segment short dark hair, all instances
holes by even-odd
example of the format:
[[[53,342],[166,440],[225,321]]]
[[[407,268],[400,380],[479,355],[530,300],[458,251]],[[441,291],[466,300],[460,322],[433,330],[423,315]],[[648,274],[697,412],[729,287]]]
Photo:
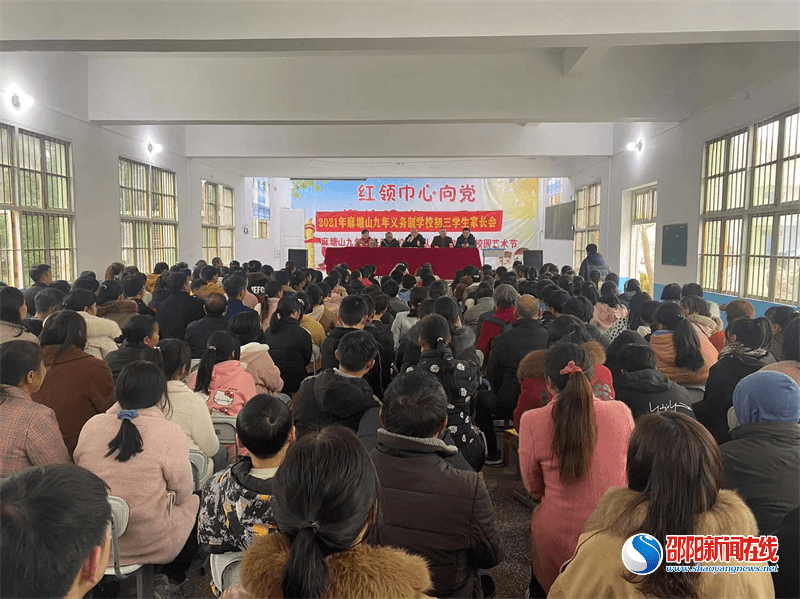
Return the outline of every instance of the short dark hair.
[[[99,288],[100,284],[96,278],[85,276],[79,276],[73,283],[71,289],[73,290],[80,289],[87,290],[95,294]]]
[[[562,306],[562,314],[574,316],[583,322],[588,324],[593,317],[594,307],[588,298],[581,296],[576,296],[568,299]]]
[[[657,360],[655,352],[650,345],[630,344],[625,346],[617,353],[616,362],[622,368],[629,372],[638,371],[646,369],[656,369]]]
[[[56,312],[45,320],[40,338],[40,344],[43,348],[50,345],[58,345],[57,357],[72,346],[78,347],[81,351],[85,349],[87,341],[87,328],[85,319],[75,311],[67,309]]]
[[[391,298],[396,297],[399,292],[400,287],[399,283],[393,278],[389,278],[382,281],[381,288],[382,292]]]
[[[586,247],[586,252],[589,254],[595,254],[599,251],[596,244],[588,244]]]
[[[385,390],[382,407],[383,423],[386,430],[392,433],[409,437],[429,438],[438,432],[447,418],[447,395],[442,385],[437,378],[425,372],[413,370],[397,377]]]
[[[369,233],[368,229],[363,229],[361,232],[362,236],[365,233]]]
[[[569,301],[570,297],[566,291],[561,290],[557,290],[549,296],[549,298],[547,301],[548,305],[559,313],[563,315],[564,305]]]
[[[34,301],[36,312],[48,312],[53,309],[61,306],[66,295],[61,291],[55,288],[48,287],[38,292],[35,296]]]
[[[123,295],[127,298],[135,297],[137,295],[141,292],[145,285],[146,279],[143,275],[135,274],[131,274],[122,279],[121,283],[123,291]]]
[[[263,331],[261,327],[260,316],[254,311],[246,311],[234,315],[230,322],[230,332],[238,338],[241,345],[245,345],[252,342],[261,343],[263,338]]]
[[[82,311],[96,304],[96,295],[91,291],[84,289],[73,289],[70,293],[66,295],[63,301],[63,307],[68,310],[72,310],[78,312]]]
[[[210,265],[206,265],[201,268],[200,273],[200,277],[204,280],[208,282],[212,281],[215,276],[219,276],[220,272],[218,268]]]
[[[190,288],[192,292],[193,292],[199,289],[208,285],[208,282],[204,280],[201,278],[196,278],[191,281]]]
[[[46,264],[40,264],[34,266],[30,268],[29,273],[30,278],[32,279],[34,283],[38,283],[44,275],[51,271],[50,265]]]
[[[94,547],[103,547],[111,513],[105,483],[94,473],[70,463],[31,467],[5,479],[0,484],[0,559],[5,574],[0,581],[0,596],[5,597],[65,597],[83,564]]]
[[[703,290],[702,286],[696,283],[686,283],[681,289],[681,297],[694,296],[702,298],[703,296]]]
[[[228,298],[231,299],[237,298],[240,293],[246,288],[247,284],[246,280],[242,277],[238,275],[230,275],[223,280],[223,287]]]
[[[155,274],[160,274],[165,271],[169,271],[169,266],[167,263],[163,262],[159,262],[154,265],[153,272]]]
[[[167,289],[171,292],[176,293],[181,291],[184,289],[188,276],[180,272],[175,272],[168,275],[167,280]]]
[[[227,305],[227,300],[222,294],[216,293],[212,293],[205,299],[205,305],[206,313],[212,315],[221,315],[225,312]]]
[[[339,317],[344,325],[350,327],[358,325],[368,314],[368,307],[364,298],[358,295],[347,295],[341,302],[339,310]]]
[[[389,298],[384,292],[378,292],[371,294],[371,299],[373,300],[376,314],[381,314],[387,311],[389,304]]]
[[[413,288],[416,283],[416,277],[411,274],[404,274],[401,282],[404,290],[408,290]]]
[[[50,283],[49,287],[57,289],[61,291],[66,295],[71,289],[69,282],[65,280],[57,280]]]
[[[662,291],[660,299],[663,301],[670,300],[675,300],[677,301],[681,299],[682,287],[676,283],[670,283],[665,286]]]
[[[293,417],[290,409],[282,400],[267,394],[259,394],[247,401],[237,416],[236,421],[237,434],[244,447],[254,456],[261,459],[268,459],[277,454],[284,446],[294,425]]]
[[[374,359],[378,353],[378,343],[370,332],[363,331],[351,331],[342,337],[337,348],[339,355],[339,364],[345,369],[352,372],[356,372],[366,368],[370,361]]]

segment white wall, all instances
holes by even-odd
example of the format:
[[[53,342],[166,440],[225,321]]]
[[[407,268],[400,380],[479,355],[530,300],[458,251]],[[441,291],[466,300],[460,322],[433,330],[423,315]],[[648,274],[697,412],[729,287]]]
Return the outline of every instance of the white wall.
[[[600,249],[614,270],[624,277],[628,269],[625,239],[629,239],[629,232],[624,223],[629,221],[623,198],[625,191],[653,182],[658,183],[657,246],[655,268],[655,283],[676,282],[682,284],[698,280],[698,260],[703,143],[718,136],[797,106],[800,98],[800,79],[796,69],[771,82],[753,90],[751,100],[731,100],[667,130],[655,133],[645,139],[642,153],[622,151],[590,168],[574,174],[571,179],[575,189],[598,181],[602,183]],[[663,225],[688,223],[688,254],[686,267],[664,266],[660,264]],[[615,127],[615,147],[622,147],[642,132],[618,123]]]

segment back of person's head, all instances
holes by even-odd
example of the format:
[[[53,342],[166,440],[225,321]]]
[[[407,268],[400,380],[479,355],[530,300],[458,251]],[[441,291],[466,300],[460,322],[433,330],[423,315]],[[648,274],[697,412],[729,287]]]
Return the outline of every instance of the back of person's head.
[[[559,287],[570,295],[570,296],[574,294],[574,287],[573,278],[565,274],[559,277],[557,283]]]
[[[402,282],[404,271],[403,269],[397,267],[390,273],[389,277],[400,285]]]
[[[388,310],[389,306],[389,297],[384,293],[379,291],[371,294],[372,301],[374,302],[375,314],[378,315],[382,315]]]
[[[730,341],[734,341],[742,344],[745,348],[753,350],[766,349],[772,340],[772,332],[771,325],[768,319],[764,317],[753,319],[737,319],[730,323],[726,329],[725,335]]]
[[[655,352],[649,345],[635,344],[628,344],[619,351],[616,356],[616,361],[626,372],[630,372],[656,368],[657,360]]]
[[[228,298],[233,299],[238,298],[242,291],[246,288],[247,284],[246,280],[242,277],[238,275],[230,275],[223,280],[223,287]]]
[[[83,579],[84,593],[101,579],[106,563],[100,563],[108,543],[108,528],[111,521],[111,510],[104,481],[92,472],[70,463],[30,467],[2,480],[0,484],[0,561],[4,575],[0,579],[0,594],[3,598],[66,597],[81,573]]]
[[[184,290],[188,277],[184,274],[179,272],[175,272],[168,275],[167,280],[167,287],[168,291],[172,293],[176,293]]]
[[[36,312],[46,314],[52,311],[60,309],[64,301],[65,295],[61,290],[49,287],[44,289],[43,289],[36,294],[34,301]]]
[[[100,305],[106,304],[118,299],[123,295],[123,288],[120,282],[115,279],[109,279],[102,282],[97,292],[97,303]]]
[[[121,282],[124,297],[129,298],[136,297],[141,292],[145,285],[146,279],[143,275],[132,274],[123,278]]]
[[[765,316],[772,325],[777,325],[777,329],[773,326],[773,331],[777,332],[786,328],[793,319],[800,318],[800,314],[796,309],[789,306],[772,306],[766,310]]]
[[[519,295],[516,289],[510,285],[502,284],[494,289],[494,298],[498,308],[501,309],[506,309],[511,308],[514,306]]]
[[[39,373],[42,368],[44,360],[43,351],[36,343],[22,340],[11,340],[0,345],[0,383],[0,404],[4,403],[6,396],[4,386],[11,386],[17,387],[21,385],[30,383],[27,379],[30,372]],[[37,389],[32,389],[31,393]]]
[[[309,300],[310,306],[309,312],[318,306],[322,305],[324,302],[324,297],[320,288],[317,284],[312,284],[307,287],[305,291],[307,296]]]
[[[269,327],[269,331],[274,334],[278,333],[283,330],[284,326],[288,326],[289,321],[293,319],[292,315],[296,313],[296,322],[301,317],[304,312],[304,307],[300,301],[294,296],[284,295],[278,302],[275,310],[271,317]]]
[[[81,276],[76,279],[73,283],[71,289],[76,290],[80,289],[89,291],[95,293],[98,291],[100,284],[95,278]]]
[[[24,293],[15,287],[4,287],[0,289],[0,321],[16,324],[20,324],[22,320],[20,310],[25,304]]]
[[[222,294],[216,293],[211,293],[205,300],[205,310],[208,315],[220,316],[225,313],[227,306],[227,300]]]
[[[269,298],[277,298],[283,292],[281,283],[275,280],[273,280],[268,282],[265,286],[264,295]]]
[[[786,360],[800,361],[800,318],[793,318],[784,329],[783,346],[783,350]]]
[[[655,321],[655,313],[660,305],[660,303],[651,299],[648,294],[642,292],[636,294],[631,300],[629,319],[629,325],[630,329],[635,330],[642,326],[647,326],[652,325]],[[636,299],[641,297],[641,300]]]
[[[330,297],[332,292],[332,287],[324,281],[317,284],[317,286],[322,294],[323,302],[324,304],[324,299]]]
[[[518,292],[522,295],[530,295],[536,298],[536,281],[526,279],[520,281],[518,287]]]
[[[368,315],[368,307],[364,297],[357,295],[347,295],[341,302],[339,309],[339,318],[342,324],[346,327],[355,327],[362,323]]]
[[[447,321],[450,327],[451,333],[455,331],[456,320],[460,317],[461,311],[457,303],[452,297],[442,296],[434,300],[431,313],[441,315]]]
[[[169,269],[169,265],[167,263],[163,262],[159,262],[155,264],[152,272],[155,274],[159,274],[159,276],[162,272],[170,270]]]
[[[190,284],[190,290],[194,295],[198,295],[197,292],[200,289],[208,286],[208,282],[201,278],[197,278],[192,280]]]
[[[611,272],[607,274],[605,278],[605,282],[613,282],[618,288],[619,284],[619,276],[615,273]]]
[[[429,295],[432,299],[436,299],[440,297],[445,296],[447,292],[447,285],[446,281],[440,280],[434,280],[429,287]]]
[[[695,525],[700,514],[713,509],[724,480],[724,470],[719,447],[707,429],[695,419],[675,411],[666,411],[642,416],[636,420],[636,425],[630,439],[627,457],[628,488],[641,494],[618,516],[618,521],[628,523],[635,518],[640,520],[644,510],[644,522],[638,532],[653,535],[664,547],[669,535],[685,535],[698,534]],[[663,562],[658,570],[636,581],[632,574],[629,579],[643,596],[666,597],[700,597],[699,574],[667,572]]]
[[[85,349],[87,341],[87,329],[86,320],[76,312],[71,310],[63,310],[55,313],[45,320],[40,338],[40,344],[43,348],[49,346],[59,346],[56,357],[62,354],[69,348],[74,346],[81,350]]]
[[[413,288],[416,284],[416,277],[411,274],[404,274],[401,282],[404,290],[409,290]]]
[[[391,278],[387,279],[384,278],[381,285],[381,289],[387,296],[391,298],[396,297],[400,290],[400,286],[398,282],[395,278]]]
[[[548,329],[548,347],[560,342],[569,342],[579,344],[586,343],[593,340],[584,323],[574,316],[562,315],[551,322]]]
[[[570,297],[568,293],[562,290],[558,290],[549,294],[547,305],[556,313],[563,314],[565,304],[569,301]]]
[[[617,284],[612,281],[607,281],[600,287],[600,296],[598,301],[614,308],[618,307],[620,303],[618,299],[619,291]]]
[[[294,298],[300,303],[301,307],[301,315],[304,314],[310,313],[313,307],[306,293],[302,291],[299,291],[294,294]]]
[[[638,332],[631,330],[622,330],[619,334],[611,343],[606,350],[606,357],[604,365],[615,376],[621,374],[621,370],[630,370],[629,366],[621,361],[618,356],[623,349],[630,345],[650,347],[648,343]]]
[[[184,341],[176,339],[166,339],[160,341],[157,346],[161,354],[164,375],[168,382],[173,379],[180,374],[182,378],[189,373],[191,364],[191,350],[189,345]]]
[[[476,302],[481,299],[489,297],[493,297],[495,291],[489,286],[479,285],[475,293],[475,298]]]
[[[422,371],[412,370],[395,378],[385,391],[381,411],[381,420],[384,428],[391,433],[416,438],[430,438],[439,433],[447,421],[447,395],[441,383],[432,375]]]
[[[598,252],[598,248],[596,244],[588,244],[586,247],[586,252],[589,254],[595,254]]]
[[[262,265],[261,269],[260,270],[263,274],[269,278],[273,276],[274,272],[274,268],[270,265]]]
[[[280,399],[267,394],[259,394],[248,400],[236,417],[236,429],[237,435],[243,446],[254,456],[260,459],[270,459],[280,452],[287,442],[294,426],[293,416],[288,406]]]
[[[263,332],[260,321],[259,315],[252,310],[247,312],[241,312],[233,316],[230,322],[230,332],[237,337],[242,346],[251,343],[261,343],[263,339]]]
[[[410,307],[409,316],[414,317],[419,317],[419,306],[424,300],[429,298],[428,289],[423,287],[415,287],[411,290],[409,302]]]
[[[571,298],[564,303],[562,307],[562,314],[574,316],[584,323],[588,324],[593,319],[593,306],[588,298],[581,296],[577,296]]]
[[[445,359],[446,349],[452,338],[451,327],[444,317],[437,314],[430,314],[420,319],[419,337],[421,342],[430,350],[435,352],[438,368],[435,372],[435,376],[439,379],[448,395],[452,397],[459,393],[460,389],[455,372],[455,366],[452,360]]]
[[[143,344],[146,338],[152,339],[155,334],[159,329],[159,325],[154,317],[147,315],[142,315],[136,314],[122,328],[122,335],[114,340],[118,343],[130,346]]]
[[[660,297],[661,301],[673,301],[678,302],[681,298],[681,293],[682,289],[681,286],[676,283],[671,283],[666,285],[663,289]]]
[[[531,320],[536,319],[539,314],[540,308],[539,301],[531,295],[520,295],[517,300],[515,305],[517,318],[522,319],[527,319]]]
[[[150,361],[139,360],[127,364],[120,373],[116,382],[115,394],[117,401],[122,409],[117,416],[121,422],[118,433],[108,444],[109,449],[105,457],[113,456],[118,461],[123,463],[143,451],[143,444],[141,436],[135,422],[139,415],[139,411],[156,406],[166,399],[167,382],[163,370]]]
[[[640,281],[634,278],[626,280],[624,287],[624,292],[637,292],[641,291],[641,286]]]
[[[696,283],[686,283],[681,289],[681,297],[693,296],[701,298],[703,297],[703,287]]]
[[[600,289],[599,288],[602,282],[602,276],[599,270],[594,269],[589,272],[589,277],[590,281],[594,284],[596,288]]]
[[[96,295],[91,291],[84,289],[73,289],[70,293],[65,296],[63,303],[63,309],[70,310],[77,312],[82,312],[96,304]]]
[[[432,274],[426,274],[421,276],[422,287],[429,290],[432,285],[436,282],[436,277]]]
[[[64,280],[57,280],[50,283],[49,287],[57,289],[61,291],[64,295],[68,294],[71,289],[71,286],[68,281]]]
[[[284,270],[274,272],[274,279],[280,286],[288,285],[291,280],[291,273]]]
[[[40,282],[42,278],[49,272],[51,272],[51,267],[47,264],[40,264],[34,266],[29,269],[29,275],[31,279],[34,283]]]
[[[283,571],[282,592],[284,597],[301,597],[319,599],[327,596],[331,575],[326,557],[350,549],[364,530],[378,519],[380,486],[378,477],[369,454],[361,442],[351,430],[341,426],[333,425],[305,435],[290,446],[285,459],[274,479],[273,509],[279,532],[286,536],[292,545]]]
[[[711,315],[708,303],[701,297],[694,295],[686,295],[680,300],[680,304],[683,309],[688,312],[688,315],[698,315],[706,317],[711,317]]]
[[[195,384],[194,391],[208,394],[213,374],[214,367],[218,364],[230,360],[239,360],[241,347],[237,338],[227,331],[216,331],[209,336],[207,343],[207,348],[204,353],[199,364]]]
[[[379,351],[379,347],[377,342],[372,334],[366,331],[350,331],[342,337],[336,350],[338,357],[340,368],[352,372],[358,372],[367,368],[371,362],[375,359]]]
[[[694,372],[699,371],[704,365],[704,359],[701,349],[701,342],[692,324],[686,319],[683,309],[678,303],[666,302],[659,306],[655,313],[655,324],[664,330],[673,331],[673,340],[675,351],[675,365],[680,368],[685,368]]]
[[[200,273],[200,277],[204,280],[208,282],[213,281],[214,277],[218,277],[220,273],[219,269],[214,266],[206,265],[201,268]]]
[[[580,292],[582,296],[587,298],[591,302],[592,306],[596,305],[599,300],[599,291],[592,281],[585,283]]]
[[[593,375],[594,364],[585,349],[576,343],[563,342],[552,346],[548,349],[546,361],[546,375],[550,382],[558,391],[558,400],[554,404],[552,414],[554,429],[552,447],[554,454],[559,457],[559,468],[561,478],[568,481],[578,481],[589,467],[596,438],[595,416],[593,406],[593,393],[590,380]]]

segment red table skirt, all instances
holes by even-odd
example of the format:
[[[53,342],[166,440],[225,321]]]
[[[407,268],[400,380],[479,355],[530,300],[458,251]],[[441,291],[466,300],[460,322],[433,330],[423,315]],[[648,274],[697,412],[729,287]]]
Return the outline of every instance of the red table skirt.
[[[468,265],[481,267],[481,256],[478,248],[386,248],[326,247],[325,262],[327,272],[331,270],[338,264],[346,263],[351,271],[368,264],[376,265],[378,276],[388,275],[399,262],[406,262],[412,274],[425,263],[430,263],[436,276],[445,279],[452,280],[458,270]]]

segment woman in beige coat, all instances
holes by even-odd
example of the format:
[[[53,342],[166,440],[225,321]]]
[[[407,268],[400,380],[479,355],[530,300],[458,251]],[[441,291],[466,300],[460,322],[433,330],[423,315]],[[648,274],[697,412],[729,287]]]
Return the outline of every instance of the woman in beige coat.
[[[79,313],[86,320],[87,334],[86,353],[98,358],[103,359],[110,353],[118,349],[118,345],[115,340],[123,334],[117,323],[110,319],[98,317],[97,312],[96,295],[90,291],[83,289],[76,289],[67,294],[64,300],[64,309],[71,310]]]
[[[27,314],[27,308],[22,291],[14,287],[5,287],[0,290],[0,344],[13,340],[20,340],[37,342],[37,338],[25,328],[22,323]]]

